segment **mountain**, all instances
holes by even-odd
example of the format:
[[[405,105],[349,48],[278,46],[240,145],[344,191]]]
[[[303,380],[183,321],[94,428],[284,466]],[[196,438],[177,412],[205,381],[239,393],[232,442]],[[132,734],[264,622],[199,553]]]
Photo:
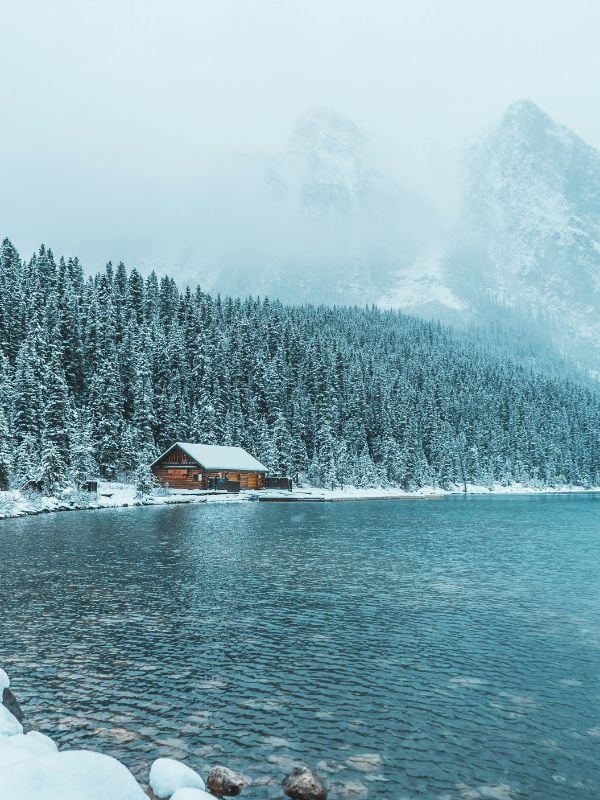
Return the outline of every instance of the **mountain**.
[[[561,353],[585,368],[600,373],[600,154],[568,129],[556,123],[531,101],[520,101],[510,106],[498,124],[484,135],[467,156],[461,217],[444,260],[445,284],[480,318],[494,314],[525,322],[543,332]]]
[[[367,162],[367,139],[363,132],[349,119],[327,109],[314,109],[299,120],[284,154],[274,160],[268,171],[268,176],[280,198],[294,206],[303,214],[347,215],[352,212],[359,212],[380,179]]]
[[[439,223],[432,209],[419,197],[405,190],[376,167],[371,145],[365,133],[351,120],[328,109],[312,109],[298,121],[285,148],[265,165],[263,185],[258,194],[263,217],[259,225],[270,234],[257,251],[247,247],[235,268],[230,264],[219,270],[213,288],[238,293],[268,294],[290,302],[316,301],[363,305],[377,301],[389,284],[390,275],[405,274],[439,236]]]
[[[210,194],[202,221],[203,272],[185,276],[199,281],[204,289],[239,295],[269,295],[290,303],[317,302],[357,305],[373,304],[451,323],[489,328],[504,354],[520,351],[522,363],[555,361],[559,369],[564,360],[594,376],[600,376],[600,153],[527,100],[512,104],[499,121],[466,153],[460,213],[455,224],[445,230],[427,202],[403,187],[378,165],[381,160],[366,133],[353,121],[328,109],[313,109],[299,119],[282,151],[265,161],[255,160],[251,168]]]

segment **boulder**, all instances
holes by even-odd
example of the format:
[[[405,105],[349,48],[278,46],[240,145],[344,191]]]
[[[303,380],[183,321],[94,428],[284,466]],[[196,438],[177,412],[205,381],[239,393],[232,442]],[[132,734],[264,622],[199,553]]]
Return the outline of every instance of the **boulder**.
[[[209,771],[206,783],[207,787],[212,794],[221,797],[238,796],[247,782],[245,777],[224,766],[216,766]]]
[[[281,783],[284,793],[294,800],[326,800],[327,794],[327,790],[319,775],[314,771],[307,768],[295,768],[292,772],[287,775]]]
[[[2,703],[17,720],[19,723],[23,724],[24,720],[24,714],[19,704],[10,688],[4,687],[2,694]]]

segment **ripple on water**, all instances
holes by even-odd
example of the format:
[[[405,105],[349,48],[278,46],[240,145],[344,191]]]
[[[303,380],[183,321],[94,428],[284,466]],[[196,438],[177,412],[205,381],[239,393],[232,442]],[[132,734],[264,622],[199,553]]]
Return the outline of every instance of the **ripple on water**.
[[[279,798],[282,774],[300,763],[315,767],[329,780],[331,799],[425,800],[585,800],[600,796],[599,739],[600,546],[598,500],[588,498],[458,498],[438,503],[309,504],[298,513],[285,504],[139,509],[19,520],[0,524],[0,548],[11,557],[0,561],[3,612],[0,618],[0,663],[7,669],[29,720],[66,747],[97,747],[123,760],[144,781],[151,761],[161,754],[180,758],[203,772],[221,762],[249,776],[264,798]]]

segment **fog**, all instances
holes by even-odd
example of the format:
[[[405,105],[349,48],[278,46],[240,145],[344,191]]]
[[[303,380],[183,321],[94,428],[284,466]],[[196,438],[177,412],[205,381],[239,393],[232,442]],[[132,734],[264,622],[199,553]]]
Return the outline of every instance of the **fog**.
[[[261,181],[273,162],[285,154],[297,120],[312,107],[331,109],[354,122],[365,137],[367,163],[408,194],[423,197],[446,225],[456,209],[462,155],[466,147],[516,99],[528,97],[595,146],[600,148],[600,110],[596,101],[600,59],[596,38],[600,25],[600,6],[593,0],[506,2],[379,2],[254,0],[89,1],[0,0],[3,35],[0,51],[0,83],[3,113],[0,128],[0,230],[28,257],[43,240],[58,253],[78,254],[88,270],[119,259],[142,269],[172,270],[187,279],[198,279],[216,264],[252,251],[254,259],[276,260],[283,239],[299,235],[290,218],[277,218],[277,198],[267,194]]]

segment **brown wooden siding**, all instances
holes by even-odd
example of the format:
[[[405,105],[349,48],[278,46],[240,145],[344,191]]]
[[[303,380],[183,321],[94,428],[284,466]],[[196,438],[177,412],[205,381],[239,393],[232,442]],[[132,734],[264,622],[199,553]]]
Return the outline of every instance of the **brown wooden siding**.
[[[152,468],[153,473],[160,483],[175,489],[207,489],[207,477],[221,477],[233,481],[240,481],[240,489],[264,489],[264,473],[252,472],[228,471],[224,470],[207,472],[202,469],[179,449],[175,448],[156,464]]]
[[[176,447],[169,452],[161,460],[160,464],[175,464],[184,465],[186,464],[195,465],[195,462],[185,453],[180,448]]]

